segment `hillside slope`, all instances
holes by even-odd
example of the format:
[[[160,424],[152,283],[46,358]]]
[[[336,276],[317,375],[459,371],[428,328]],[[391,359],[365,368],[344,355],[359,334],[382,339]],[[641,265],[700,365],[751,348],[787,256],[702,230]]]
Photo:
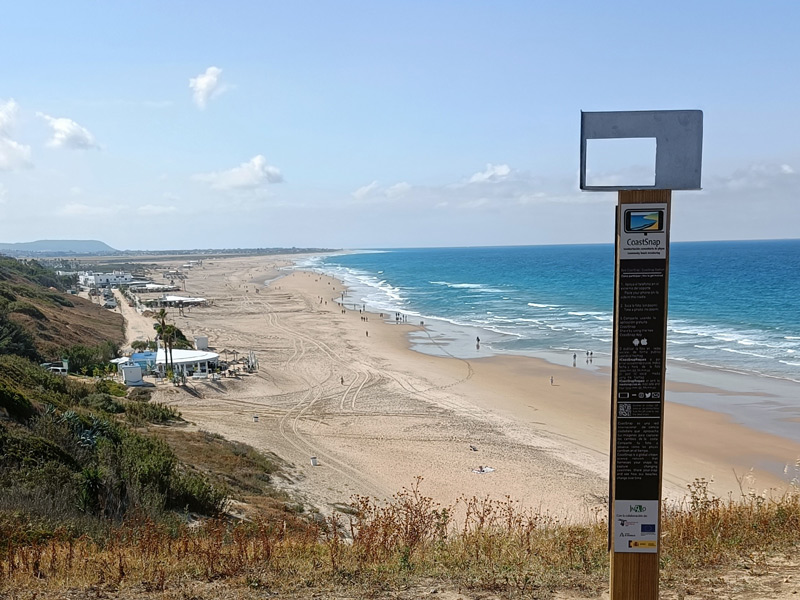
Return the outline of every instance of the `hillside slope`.
[[[76,345],[95,346],[107,340],[117,345],[124,343],[124,322],[121,315],[107,310],[87,300],[68,294],[64,291],[71,282],[68,278],[58,277],[34,261],[22,263],[11,258],[0,256],[0,353],[13,352],[30,358],[53,359],[59,358],[62,349]]]

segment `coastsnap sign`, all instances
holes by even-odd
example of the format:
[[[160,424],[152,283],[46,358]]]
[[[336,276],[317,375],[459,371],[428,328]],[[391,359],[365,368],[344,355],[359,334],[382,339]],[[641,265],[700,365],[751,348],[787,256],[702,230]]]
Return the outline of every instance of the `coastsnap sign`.
[[[614,519],[611,525],[613,551],[619,553],[656,553],[658,549],[658,511],[661,483],[661,458],[665,355],[666,345],[665,329],[667,303],[669,202],[657,203],[621,203],[618,208],[618,233],[617,288],[615,292],[615,365],[613,378],[614,404],[612,460],[613,480],[612,504]]]
[[[668,217],[668,209],[667,204],[654,204],[645,206],[637,205],[624,209],[622,217],[622,229],[620,233],[620,259],[665,259],[667,251],[666,225]]]
[[[610,600],[656,600],[659,596],[659,542],[666,359],[666,340],[670,215],[673,190],[700,189],[702,153],[703,113],[695,110],[669,111],[581,112],[580,188],[589,191],[617,191],[614,309],[609,500]],[[655,175],[653,184],[618,179],[615,186],[587,184],[587,157],[590,140],[655,140]],[[640,145],[636,160],[647,162],[647,144]]]

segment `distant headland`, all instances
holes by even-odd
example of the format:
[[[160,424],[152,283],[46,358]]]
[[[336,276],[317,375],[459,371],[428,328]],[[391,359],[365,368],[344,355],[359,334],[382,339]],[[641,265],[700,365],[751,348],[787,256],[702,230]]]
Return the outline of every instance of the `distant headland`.
[[[198,249],[142,250],[118,250],[99,240],[38,240],[38,241],[14,243],[0,243],[0,254],[15,257],[41,258],[48,257],[89,256],[147,256],[201,254],[224,255],[301,254],[305,253],[330,252],[335,250],[323,248],[256,248]]]

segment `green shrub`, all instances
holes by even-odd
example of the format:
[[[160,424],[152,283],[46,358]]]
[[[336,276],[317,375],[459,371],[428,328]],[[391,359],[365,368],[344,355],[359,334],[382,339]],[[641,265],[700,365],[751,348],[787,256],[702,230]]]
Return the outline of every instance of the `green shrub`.
[[[56,304],[65,307],[74,307],[74,303],[68,298],[60,294],[50,293],[46,294],[47,298]]]
[[[26,398],[0,380],[0,408],[5,409],[10,417],[18,421],[24,421],[32,417],[35,413],[34,407]]]
[[[2,283],[0,286],[0,297],[1,297],[9,302],[13,302],[17,300],[17,297],[9,287],[8,284]]]
[[[85,368],[90,372],[95,368],[100,368],[108,363],[119,354],[119,346],[110,341],[106,341],[95,346],[75,345],[61,350],[61,356],[68,359],[70,372],[79,373]]]
[[[197,512],[209,515],[217,514],[224,509],[228,495],[226,490],[213,486],[204,476],[188,471],[178,471],[173,477],[169,501],[170,505],[174,508]]]
[[[41,357],[35,347],[32,336],[20,325],[10,320],[6,311],[0,311],[0,355],[16,355],[38,361]]]
[[[51,440],[38,436],[24,435],[13,433],[0,426],[0,455],[2,459],[0,472],[8,473],[18,470],[31,471],[49,462],[55,461],[66,465],[72,468],[76,468],[77,464],[71,456]],[[18,474],[13,477],[18,478]]]
[[[132,401],[125,404],[125,410],[128,421],[135,425],[139,425],[146,422],[153,423],[165,423],[169,421],[180,419],[180,413],[173,408],[160,403],[149,403]]]
[[[19,301],[9,303],[7,308],[8,312],[13,313],[24,314],[38,320],[46,320],[46,316],[37,307],[27,302]]]
[[[124,408],[122,404],[113,399],[111,395],[104,393],[94,393],[87,396],[81,400],[80,405],[85,407],[103,411],[109,413],[116,414],[124,412]]]
[[[125,397],[127,394],[127,388],[124,384],[111,380],[100,380],[95,385],[96,392],[108,394],[117,397]]]
[[[6,424],[0,421],[0,511],[15,511],[38,522],[70,522],[86,531],[98,528],[98,518],[120,519],[137,512],[158,519],[166,518],[165,510],[193,510],[214,514],[224,501],[225,491],[214,487],[199,474],[180,471],[176,455],[164,442],[136,432],[106,415],[130,408],[134,419],[144,422],[166,422],[180,417],[175,410],[160,404],[131,401],[121,402],[108,393],[92,391],[93,387],[74,379],[57,376],[18,356],[0,356],[0,407],[21,423]],[[104,382],[108,390],[118,392],[123,388],[112,382]]]

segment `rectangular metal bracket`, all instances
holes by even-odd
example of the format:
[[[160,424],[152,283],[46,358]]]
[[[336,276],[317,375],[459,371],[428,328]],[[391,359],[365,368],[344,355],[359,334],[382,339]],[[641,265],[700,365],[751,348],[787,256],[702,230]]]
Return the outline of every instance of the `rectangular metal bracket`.
[[[696,190],[701,189],[703,114],[701,110],[664,110],[660,111],[637,111],[581,112],[580,189],[588,191],[610,191],[642,189]],[[617,139],[622,138],[656,138],[655,186],[586,186],[586,163],[587,139]]]

